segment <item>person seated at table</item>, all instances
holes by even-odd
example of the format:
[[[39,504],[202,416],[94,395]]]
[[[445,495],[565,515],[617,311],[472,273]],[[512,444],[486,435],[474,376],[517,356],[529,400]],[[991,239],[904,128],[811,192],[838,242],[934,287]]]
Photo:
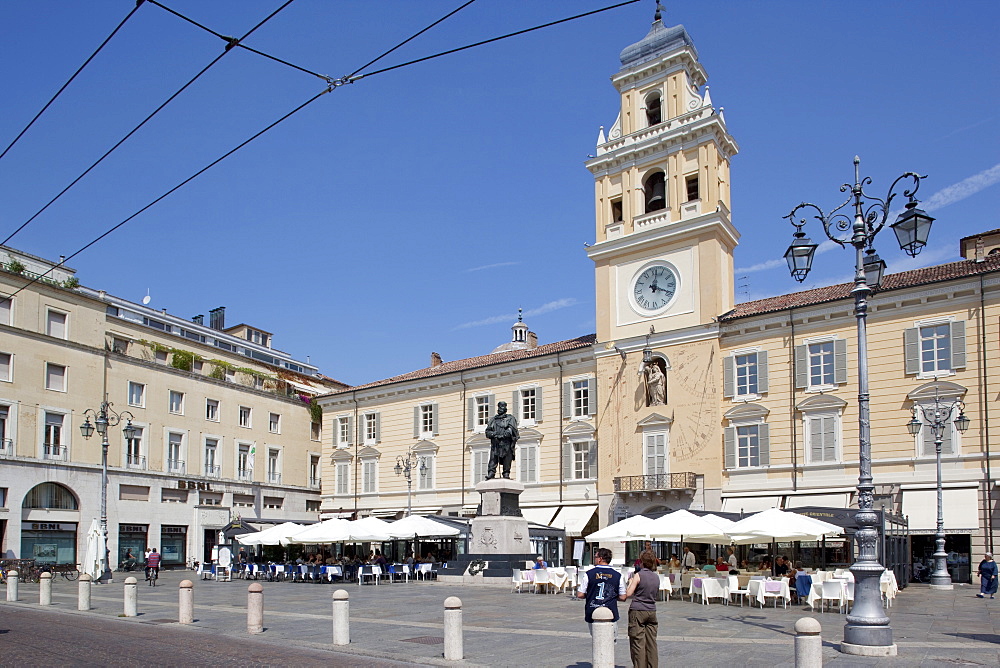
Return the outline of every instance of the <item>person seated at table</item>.
[[[717,572],[717,567],[713,564],[706,564],[700,569],[710,576],[715,576]]]
[[[762,572],[767,571],[771,571],[772,568],[770,559],[765,558],[760,561],[759,567],[758,565],[758,570]]]
[[[404,562],[404,563],[412,568],[416,562],[414,552],[410,551]]]
[[[788,563],[783,555],[776,558],[776,564],[774,569],[775,575],[779,576],[779,577],[788,575],[790,568]]]
[[[370,564],[374,565],[378,565],[384,569],[388,564],[387,560],[382,554],[380,549],[376,549],[374,552],[374,557]]]
[[[744,571],[752,570],[749,561],[745,559],[740,562],[740,569]]]
[[[540,569],[548,569],[548,564],[543,559],[542,555],[537,555],[535,562],[531,568],[535,570]]]
[[[676,554],[672,553],[668,561],[668,567],[671,569],[678,569],[681,567],[681,563]]]
[[[809,587],[811,589],[811,575],[808,581],[803,578],[802,582],[805,583],[801,587],[795,583],[799,575],[808,575],[805,570],[801,562],[796,562],[793,569],[788,575],[790,592],[794,603],[798,602],[800,597],[808,596]],[[805,593],[798,593],[799,588]]]
[[[729,569],[729,564],[722,558],[724,557],[719,556],[716,561],[715,565],[718,573],[727,573]]]

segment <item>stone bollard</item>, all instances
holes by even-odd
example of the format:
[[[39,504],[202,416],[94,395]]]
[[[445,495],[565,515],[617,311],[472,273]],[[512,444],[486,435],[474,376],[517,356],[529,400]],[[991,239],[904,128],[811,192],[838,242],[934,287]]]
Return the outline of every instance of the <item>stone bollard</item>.
[[[461,661],[464,657],[463,639],[462,602],[458,597],[451,596],[444,600],[444,659],[449,660]]]
[[[40,574],[39,599],[39,605],[51,605],[52,575],[50,572],[44,572]]]
[[[7,581],[6,600],[9,602],[15,602],[18,600],[19,578],[18,570],[10,570],[7,574],[8,578]]]
[[[332,641],[333,645],[348,645],[350,642],[349,619],[349,595],[347,590],[339,589],[333,593],[332,598],[333,625],[332,630]]]
[[[593,622],[591,626],[592,634],[593,653],[592,668],[615,668],[615,641],[616,623],[613,618],[613,614],[609,608],[603,607],[597,607],[592,614]]]
[[[78,610],[86,611],[91,609],[91,586],[92,576],[89,574],[84,574],[79,577],[78,594]]]
[[[247,624],[248,633],[257,634],[263,632],[263,588],[261,584],[255,582],[249,586],[248,591]]]
[[[179,624],[190,624],[194,622],[193,611],[194,604],[193,593],[193,582],[189,580],[182,580],[179,586]]]
[[[821,625],[815,618],[803,617],[796,621],[794,628],[796,635],[794,640],[795,658],[795,668],[820,668],[822,664],[822,650]]]
[[[129,576],[125,579],[124,586],[124,607],[123,611],[125,617],[137,617],[137,578]]]

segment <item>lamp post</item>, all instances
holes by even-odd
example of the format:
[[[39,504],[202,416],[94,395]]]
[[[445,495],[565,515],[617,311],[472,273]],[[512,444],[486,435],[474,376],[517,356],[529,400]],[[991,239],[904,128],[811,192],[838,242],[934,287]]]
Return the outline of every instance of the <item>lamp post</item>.
[[[800,282],[808,275],[818,243],[812,243],[801,230],[807,219],[795,219],[801,209],[812,209],[828,238],[842,247],[853,246],[855,258],[854,296],[858,346],[859,466],[857,526],[858,556],[851,569],[855,579],[855,604],[847,618],[841,652],[862,655],[896,655],[888,618],[881,604],[880,577],[885,568],[878,562],[876,548],[879,534],[877,514],[873,510],[874,486],[871,471],[871,459],[866,321],[869,296],[881,283],[886,263],[875,253],[874,240],[886,223],[899,182],[912,180],[912,185],[901,194],[908,199],[904,211],[891,226],[902,250],[912,257],[919,253],[925,244],[933,219],[917,207],[916,193],[923,176],[907,171],[893,182],[884,200],[864,192],[864,187],[871,184],[871,178],[859,176],[859,158],[854,156],[855,183],[841,185],[841,192],[851,192],[846,200],[828,213],[814,204],[802,202],[786,216],[795,228],[792,243],[785,254],[791,276]]]
[[[940,400],[935,386],[934,407],[930,408],[916,403],[911,408],[912,416],[906,425],[909,433],[917,437],[925,424],[933,430],[936,458],[937,521],[936,528],[936,550],[934,554],[934,569],[930,576],[930,585],[931,589],[948,590],[953,589],[952,579],[947,569],[947,554],[945,547],[943,508],[942,468],[941,460],[943,436],[949,422],[953,422],[958,431],[963,433],[969,428],[971,420],[964,413],[965,404],[960,400],[945,402]],[[956,407],[959,415],[953,417]]]
[[[404,456],[400,454],[397,458],[394,470],[397,476],[404,475],[407,483],[407,516],[411,515],[412,487],[412,472],[419,467],[419,472],[424,473],[427,469],[426,463],[411,450]]]
[[[96,429],[102,440],[102,474],[101,497],[101,513],[100,520],[102,539],[102,552],[101,556],[102,572],[98,580],[102,582],[112,582],[112,573],[109,567],[108,552],[107,494],[108,474],[107,458],[109,445],[108,436],[108,427],[114,427],[120,424],[123,418],[127,421],[123,430],[125,438],[129,440],[135,437],[137,430],[132,424],[133,415],[127,411],[120,413],[115,412],[112,408],[113,404],[105,399],[98,410],[87,408],[84,412],[85,422],[79,426],[84,439],[89,439]],[[90,420],[90,416],[94,416],[94,424]]]

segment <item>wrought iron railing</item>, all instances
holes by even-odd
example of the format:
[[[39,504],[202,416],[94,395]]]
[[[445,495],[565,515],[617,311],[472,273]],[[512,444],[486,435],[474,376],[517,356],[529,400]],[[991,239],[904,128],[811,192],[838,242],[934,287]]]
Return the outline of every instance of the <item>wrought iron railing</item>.
[[[252,469],[237,469],[237,479],[243,481],[252,481],[253,472]]]
[[[209,465],[205,464],[205,473],[206,477],[211,477],[216,478],[220,477],[221,471],[221,467],[218,465]]]
[[[281,484],[281,473],[270,471],[267,475],[269,483],[276,484]]]
[[[146,457],[138,455],[127,455],[126,462],[126,467],[132,469],[137,469],[144,470],[146,467]]]
[[[9,457],[13,455],[13,443],[12,439],[3,438],[5,439],[0,439],[0,456]]]
[[[55,444],[45,443],[44,446],[43,455],[44,459],[57,460],[65,460],[67,456],[66,446]]]
[[[184,460],[168,459],[168,472],[175,473],[185,473],[186,464]]]
[[[615,492],[638,492],[658,490],[685,489],[696,489],[696,475],[692,472],[682,472],[678,473],[671,473],[614,477]]]

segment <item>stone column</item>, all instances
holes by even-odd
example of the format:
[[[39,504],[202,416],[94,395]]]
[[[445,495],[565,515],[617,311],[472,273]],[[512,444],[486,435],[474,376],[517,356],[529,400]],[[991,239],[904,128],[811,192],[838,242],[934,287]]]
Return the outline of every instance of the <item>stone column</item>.
[[[452,596],[447,598],[444,603],[444,659],[458,661],[464,658],[462,619],[462,601],[457,597]]]
[[[345,590],[339,589],[332,594],[332,611],[333,615],[332,642],[333,645],[348,645],[350,641],[349,618],[349,593]]]
[[[804,617],[796,621],[794,628],[796,635],[794,639],[795,657],[795,668],[820,668],[822,664],[822,649],[821,626],[816,618]]]
[[[78,610],[86,611],[91,609],[91,586],[92,576],[86,573],[80,576],[78,587]]]
[[[39,605],[51,605],[52,575],[50,572],[44,572],[40,574],[39,601]]]
[[[258,634],[263,632],[263,586],[259,583],[253,583],[248,588],[247,625],[247,632],[253,634]]]
[[[7,581],[6,600],[9,602],[15,602],[18,600],[19,592],[19,576],[18,571],[12,569],[7,572]]]
[[[125,579],[124,586],[124,590],[123,613],[125,617],[137,617],[137,578],[130,576]]]
[[[179,624],[189,624],[194,622],[193,613],[193,582],[189,580],[182,580],[179,586]]]
[[[593,657],[592,668],[615,668],[615,639],[616,623],[613,619],[613,613],[607,607],[600,607],[593,611],[592,635]]]

